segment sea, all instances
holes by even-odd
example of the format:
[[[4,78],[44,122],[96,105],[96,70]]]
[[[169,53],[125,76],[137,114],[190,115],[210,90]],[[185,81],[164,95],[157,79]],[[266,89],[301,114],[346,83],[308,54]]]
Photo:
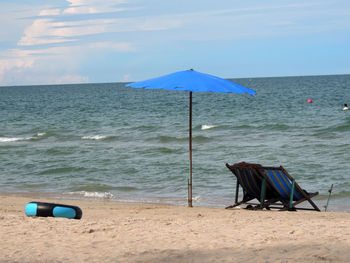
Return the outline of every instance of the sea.
[[[187,182],[189,174],[189,93],[184,91],[153,90],[125,87],[125,83],[23,86],[0,87],[0,194],[11,195],[27,195],[48,198],[157,203],[187,206]],[[225,207],[234,203],[236,181],[233,174],[226,168],[225,163],[233,164],[241,161],[257,163],[267,166],[283,166],[302,188],[310,192],[318,191],[319,195],[313,199],[323,211],[328,201],[328,211],[350,211],[350,111],[343,111],[344,103],[350,104],[350,75],[330,75],[326,76],[310,76],[232,79],[233,81],[256,91],[256,96],[238,94],[193,92],[193,206]]]

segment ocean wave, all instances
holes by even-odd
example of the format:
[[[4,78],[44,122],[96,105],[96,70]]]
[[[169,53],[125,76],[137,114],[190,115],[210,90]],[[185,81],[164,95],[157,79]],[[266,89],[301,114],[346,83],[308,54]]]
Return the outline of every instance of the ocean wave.
[[[177,142],[186,141],[189,139],[186,137],[178,137],[170,136],[166,136],[162,135],[164,136],[159,136],[155,139],[157,139],[161,142],[163,143],[174,142],[179,141]]]
[[[86,168],[76,167],[64,167],[60,168],[53,168],[44,170],[40,172],[39,171],[39,175],[43,175],[58,174],[63,174],[71,172],[84,171],[85,169]]]
[[[29,136],[27,140],[34,141],[39,140],[45,137],[46,133],[44,132],[40,132],[42,133],[38,133],[34,136],[30,137]]]
[[[160,128],[158,126],[146,125],[143,125],[136,127],[136,129],[142,131],[147,132],[151,132],[156,131]]]
[[[0,137],[0,142],[4,142],[2,143],[9,142],[14,142],[21,141],[25,140],[25,138],[17,137],[19,138],[14,138],[2,137],[1,139]]]
[[[315,129],[314,133],[312,135],[317,137],[332,138],[338,137],[337,136],[337,134],[345,133],[350,131],[350,123],[346,123],[344,124],[340,124],[327,127],[318,129]]]
[[[191,139],[195,142],[200,143],[208,142],[212,140],[212,138],[200,135],[198,136],[191,137],[193,138]],[[188,138],[185,139],[188,140]]]
[[[284,124],[278,123],[274,123],[276,124],[269,124],[263,125],[259,128],[263,130],[276,131],[286,131],[292,128],[291,126]]]
[[[112,136],[98,135],[89,135],[81,137],[81,139],[86,140],[103,141],[109,141],[113,140],[117,138],[116,136]]]
[[[109,184],[91,183],[91,182],[88,184],[79,184],[74,186],[71,190],[77,192],[83,192],[92,193],[90,192],[96,193],[94,192],[103,193],[101,192],[106,193],[112,191],[118,191],[126,192],[139,190],[137,188],[130,186],[125,186],[127,185],[121,186],[113,186]]]
[[[326,129],[320,129],[321,132],[343,132],[350,131],[350,122],[346,123],[340,124],[325,128]]]
[[[102,140],[107,138],[107,136],[99,135],[95,135],[91,136],[83,136],[82,139],[85,140]]]
[[[179,153],[183,151],[180,149],[173,149],[165,147],[157,147],[155,150],[159,152],[159,153],[166,154]]]
[[[350,191],[346,190],[343,190],[339,192],[333,192],[331,197],[334,198],[349,198],[350,196]]]
[[[196,202],[203,200],[202,199],[202,197],[200,196],[195,196],[191,199]]]
[[[106,192],[93,192],[83,191],[80,191],[76,192],[68,192],[63,194],[69,195],[78,196],[86,198],[101,199],[113,199],[115,197],[112,193]]]
[[[162,135],[164,136],[158,136],[155,138],[150,139],[153,140],[157,140],[161,142],[162,143],[179,142],[186,142],[190,139],[187,137],[182,137],[166,136]],[[194,136],[192,137],[192,141],[197,142],[206,142],[211,140],[211,138],[205,136],[199,135],[198,136]]]
[[[16,142],[23,141],[30,141],[37,140],[44,136],[47,133],[38,133],[34,136],[26,137],[0,137],[0,143]]]
[[[229,128],[234,129],[252,129],[255,128],[253,129],[257,128],[248,124],[242,124],[240,125],[235,125]]]
[[[207,130],[218,127],[217,125],[202,125],[201,128],[201,130]]]

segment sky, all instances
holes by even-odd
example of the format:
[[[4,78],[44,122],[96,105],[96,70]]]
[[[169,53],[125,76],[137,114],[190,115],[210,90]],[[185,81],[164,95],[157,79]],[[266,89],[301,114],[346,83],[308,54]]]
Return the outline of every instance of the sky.
[[[19,0],[0,0],[0,86],[87,83],[125,82],[142,80],[178,71],[192,68],[198,71],[226,78],[243,78],[311,75],[350,74],[350,0],[344,0],[207,0]]]

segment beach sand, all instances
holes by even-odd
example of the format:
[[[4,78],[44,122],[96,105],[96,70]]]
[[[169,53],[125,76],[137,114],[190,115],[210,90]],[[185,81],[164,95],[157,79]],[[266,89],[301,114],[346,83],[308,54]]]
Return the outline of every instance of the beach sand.
[[[187,208],[189,207],[141,203],[127,203],[80,200],[55,200],[2,195],[0,199],[0,262],[145,262],[342,262],[350,262],[350,213],[297,211],[298,212],[272,211],[226,210],[222,208],[200,207]],[[31,201],[53,202],[80,206],[84,214],[81,220],[47,217],[27,217],[24,212],[25,204]]]

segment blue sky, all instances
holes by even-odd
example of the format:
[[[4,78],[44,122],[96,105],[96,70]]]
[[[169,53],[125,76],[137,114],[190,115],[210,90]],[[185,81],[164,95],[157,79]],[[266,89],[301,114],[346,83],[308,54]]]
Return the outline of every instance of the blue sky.
[[[225,0],[82,0],[0,0],[0,86],[97,82],[117,82],[141,80],[185,69],[193,68],[199,71],[227,78],[338,74],[350,74],[350,0],[249,0],[245,1]]]

